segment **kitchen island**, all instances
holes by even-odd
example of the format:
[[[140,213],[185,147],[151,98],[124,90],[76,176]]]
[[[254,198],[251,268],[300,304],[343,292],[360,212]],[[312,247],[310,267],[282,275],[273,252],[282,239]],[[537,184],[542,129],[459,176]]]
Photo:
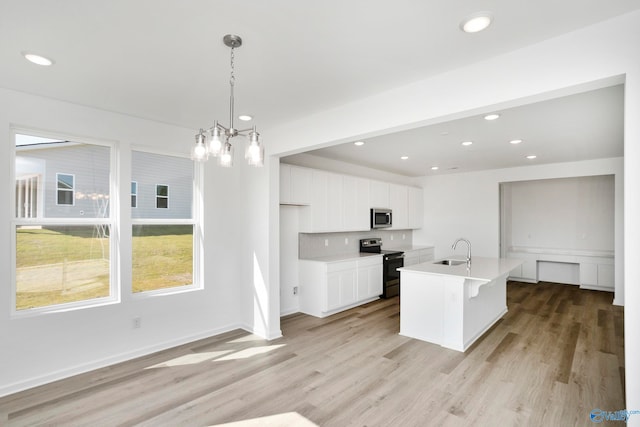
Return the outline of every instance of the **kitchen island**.
[[[501,258],[473,257],[470,267],[464,260],[451,260],[458,265],[445,265],[436,260],[401,268],[400,329],[400,335],[418,339],[436,344],[455,350],[464,352],[497,321],[507,312],[506,299],[506,280],[510,271],[522,264],[522,260]]]

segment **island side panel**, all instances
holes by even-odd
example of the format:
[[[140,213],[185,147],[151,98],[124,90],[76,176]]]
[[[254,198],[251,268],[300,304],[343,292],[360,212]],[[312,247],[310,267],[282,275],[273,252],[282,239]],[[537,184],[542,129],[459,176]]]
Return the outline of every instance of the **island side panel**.
[[[422,340],[441,345],[443,337],[444,293],[444,283],[432,279],[434,276],[402,270],[401,275],[400,320],[400,335]]]
[[[476,296],[471,296],[475,293],[471,291],[474,285],[478,285],[473,280],[469,280],[465,283],[464,310],[464,333],[463,352],[467,349],[504,315],[507,311],[506,296],[506,275],[497,278],[479,287],[479,291]]]

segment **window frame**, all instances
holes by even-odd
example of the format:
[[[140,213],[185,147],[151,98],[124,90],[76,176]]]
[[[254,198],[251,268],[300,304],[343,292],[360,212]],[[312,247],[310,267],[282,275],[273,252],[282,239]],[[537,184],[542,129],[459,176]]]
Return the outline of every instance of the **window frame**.
[[[203,279],[204,275],[204,263],[202,262],[203,246],[202,220],[203,214],[202,188],[204,180],[204,169],[201,162],[192,162],[193,169],[191,218],[176,219],[166,218],[135,218],[131,217],[129,235],[133,238],[133,226],[140,225],[193,225],[192,283],[188,285],[177,286],[137,292],[133,292],[133,281],[127,289],[133,299],[144,299],[153,297],[185,293],[204,289]],[[189,156],[161,150],[156,150],[140,146],[132,146],[130,152],[132,170],[134,165],[133,156],[134,152],[153,154],[186,159],[190,159]],[[158,185],[165,185],[167,189],[167,199],[169,195],[169,184],[156,184],[156,198]],[[133,275],[133,261],[131,257],[129,264]],[[133,256],[132,244],[130,245],[131,256]],[[153,209],[165,209],[155,207]],[[167,204],[169,209],[169,200]]]
[[[18,318],[36,316],[52,313],[103,306],[121,302],[121,296],[119,270],[120,248],[117,243],[117,238],[109,238],[109,294],[103,297],[17,310],[17,229],[21,226],[104,226],[110,228],[110,236],[119,236],[120,228],[116,213],[119,209],[117,159],[120,154],[117,145],[113,142],[56,132],[47,132],[21,127],[10,127],[12,146],[10,168],[11,180],[16,181],[16,172],[15,168],[17,153],[15,142],[18,134],[76,142],[80,144],[95,145],[109,148],[109,217],[99,218],[63,218],[55,217],[17,218],[15,206],[11,209],[11,230],[10,238],[11,250],[10,254],[11,270],[10,275],[11,301],[10,318]],[[11,184],[10,199],[15,204],[16,196],[16,186]],[[58,177],[56,172],[55,190],[56,206],[72,206],[70,205],[57,205]],[[76,183],[74,174],[64,174],[74,176],[74,204]]]
[[[76,193],[75,195],[76,189],[76,175],[70,173],[56,172],[56,196],[55,198],[56,202],[56,206],[68,206],[75,207]],[[58,178],[62,175],[72,177],[73,184],[71,189],[60,188],[59,185],[60,179]],[[68,204],[69,203],[60,203],[59,200],[60,200],[59,196],[61,191],[64,192],[71,192],[72,198],[72,203]]]
[[[155,186],[156,190],[155,197],[155,209],[170,209],[169,203],[170,191],[170,186],[167,184],[156,184]],[[166,187],[166,196],[162,196],[158,194],[158,191],[160,187]],[[158,201],[163,199],[166,200],[166,207],[158,207]],[[192,215],[193,217],[193,212]]]
[[[138,199],[138,182],[132,180],[131,183],[131,188],[130,197],[131,195],[130,203],[130,207],[136,209],[137,209],[138,205],[137,203]],[[135,197],[135,207],[133,204],[133,197]],[[135,184],[135,193],[133,190],[133,184]]]

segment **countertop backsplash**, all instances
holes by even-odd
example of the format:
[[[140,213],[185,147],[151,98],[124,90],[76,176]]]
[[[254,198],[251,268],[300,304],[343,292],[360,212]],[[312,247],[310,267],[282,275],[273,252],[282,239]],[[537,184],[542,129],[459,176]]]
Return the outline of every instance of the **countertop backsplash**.
[[[299,258],[303,259],[316,258],[338,255],[358,254],[359,250],[359,239],[378,237],[382,238],[383,244],[382,249],[392,249],[400,247],[412,246],[412,230],[370,230],[372,231],[354,232],[322,233],[299,233]]]

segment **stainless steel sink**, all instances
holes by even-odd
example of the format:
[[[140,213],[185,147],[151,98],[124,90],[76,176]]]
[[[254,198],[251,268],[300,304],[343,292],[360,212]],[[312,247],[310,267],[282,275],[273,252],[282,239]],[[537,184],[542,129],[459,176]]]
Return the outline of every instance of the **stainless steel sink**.
[[[465,260],[447,259],[442,259],[444,260],[440,260],[433,263],[436,264],[438,264],[452,266],[458,265],[466,263],[466,261]]]

